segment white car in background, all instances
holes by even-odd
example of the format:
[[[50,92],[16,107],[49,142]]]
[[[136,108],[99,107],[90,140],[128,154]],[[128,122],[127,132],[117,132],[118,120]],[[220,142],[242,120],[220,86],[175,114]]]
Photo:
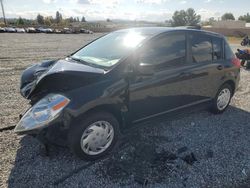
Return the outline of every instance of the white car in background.
[[[23,28],[16,28],[16,32],[19,33],[25,33],[25,29]]]
[[[46,33],[53,33],[53,29],[49,28],[47,28],[46,31]]]
[[[6,32],[5,28],[0,27],[0,33],[5,32]]]
[[[26,27],[26,32],[29,33],[36,33],[37,32],[35,28],[33,27],[28,27],[27,29]]]
[[[6,27],[5,30],[7,32],[12,33],[16,32],[16,29],[12,27]]]

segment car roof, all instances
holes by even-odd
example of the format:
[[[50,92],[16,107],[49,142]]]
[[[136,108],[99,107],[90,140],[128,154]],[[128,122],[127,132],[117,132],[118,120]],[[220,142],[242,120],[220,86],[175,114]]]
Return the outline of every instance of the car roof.
[[[213,32],[203,30],[195,29],[188,29],[184,27],[136,27],[138,28],[133,28],[118,30],[114,32],[132,32],[138,32],[142,34],[142,35],[146,35],[155,36],[163,33],[176,31],[193,32],[198,32],[207,34],[219,37],[223,37],[223,35]]]

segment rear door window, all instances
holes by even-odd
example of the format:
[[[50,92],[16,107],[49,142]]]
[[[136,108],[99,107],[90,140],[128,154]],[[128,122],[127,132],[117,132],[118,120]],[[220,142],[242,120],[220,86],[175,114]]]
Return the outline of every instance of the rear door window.
[[[191,48],[192,54],[192,62],[195,63],[202,63],[210,61],[212,61],[213,58],[212,53],[212,46],[211,37],[207,35],[203,34],[191,34],[190,37]]]

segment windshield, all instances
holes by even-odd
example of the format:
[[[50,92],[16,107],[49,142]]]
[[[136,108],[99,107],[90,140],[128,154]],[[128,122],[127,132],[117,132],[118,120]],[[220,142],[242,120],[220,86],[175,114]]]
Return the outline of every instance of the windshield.
[[[138,32],[131,31],[129,32],[114,32],[100,38],[86,46],[71,56],[72,59],[80,61],[80,62],[101,67],[106,68],[110,67],[114,65],[123,57],[127,55],[136,47],[147,37]]]

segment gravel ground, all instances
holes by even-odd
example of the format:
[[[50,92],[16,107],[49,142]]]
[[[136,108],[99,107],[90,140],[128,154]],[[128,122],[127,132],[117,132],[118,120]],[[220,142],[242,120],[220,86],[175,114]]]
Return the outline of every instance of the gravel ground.
[[[250,115],[250,72],[242,69],[240,87],[227,111],[221,115],[213,115],[205,110],[200,110],[195,113],[186,113],[174,118],[149,122],[140,128],[130,132],[120,143],[112,154],[105,159],[92,163],[80,160],[74,156],[65,148],[51,146],[49,156],[45,156],[40,143],[35,139],[29,136],[20,137],[14,134],[12,130],[1,130],[0,135],[0,187],[115,187],[119,186],[130,187],[139,187],[146,184],[150,187],[250,187]],[[18,114],[22,112],[28,107],[28,103],[21,97],[18,90],[20,74],[28,66],[45,59],[55,59],[69,54],[86,43],[102,34],[86,35],[59,35],[37,34],[0,34],[0,128],[7,128],[16,124],[18,120]],[[239,46],[233,45],[234,51]]]

